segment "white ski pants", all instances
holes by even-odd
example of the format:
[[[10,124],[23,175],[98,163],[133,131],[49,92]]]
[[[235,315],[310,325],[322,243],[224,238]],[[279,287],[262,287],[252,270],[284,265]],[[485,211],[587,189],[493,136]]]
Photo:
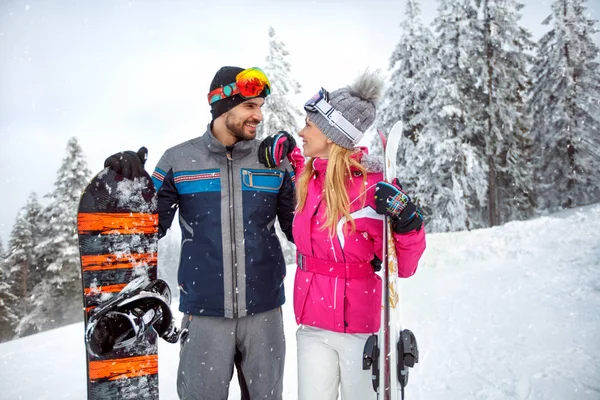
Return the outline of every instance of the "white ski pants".
[[[362,361],[364,346],[370,334],[350,334],[334,332],[313,327],[301,325],[296,332],[297,344],[298,376],[298,400],[338,400],[338,389],[342,400],[376,400],[376,394],[372,387],[371,370],[362,370]]]

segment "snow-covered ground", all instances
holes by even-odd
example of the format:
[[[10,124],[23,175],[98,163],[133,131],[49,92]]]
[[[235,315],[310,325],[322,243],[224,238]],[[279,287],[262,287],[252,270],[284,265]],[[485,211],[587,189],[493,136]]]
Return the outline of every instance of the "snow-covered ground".
[[[600,399],[600,204],[524,222],[515,222],[499,227],[468,232],[429,235],[427,250],[416,275],[403,283],[404,324],[416,333],[421,353],[420,362],[411,374],[406,400],[459,400],[474,399],[561,400]],[[2,400],[25,399],[85,399],[85,368],[82,324],[76,324],[0,345],[0,396]],[[292,268],[287,282],[288,302],[284,308],[288,348],[283,396],[287,399],[296,399],[296,382],[295,325],[291,304]],[[177,400],[175,386],[178,346],[160,342],[160,381],[161,399]],[[234,382],[230,398],[239,398],[239,391]]]

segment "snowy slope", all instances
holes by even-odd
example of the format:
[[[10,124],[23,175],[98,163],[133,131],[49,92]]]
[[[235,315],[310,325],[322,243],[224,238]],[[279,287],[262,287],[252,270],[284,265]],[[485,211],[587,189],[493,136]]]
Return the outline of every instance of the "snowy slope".
[[[417,335],[421,352],[420,362],[411,374],[407,400],[517,399],[522,400],[559,399],[600,399],[600,204],[524,222],[513,222],[500,227],[469,232],[428,235],[428,247],[417,274],[403,284],[404,321]],[[76,324],[0,345],[0,396],[1,400],[24,399],[85,399],[85,375],[82,324]],[[288,301],[284,309],[288,348],[284,393],[286,399],[296,399],[295,324],[291,307],[292,276],[287,281]],[[177,400],[175,388],[178,347],[161,341],[160,354],[161,399]],[[239,398],[239,390],[234,383],[231,390],[232,399]]]

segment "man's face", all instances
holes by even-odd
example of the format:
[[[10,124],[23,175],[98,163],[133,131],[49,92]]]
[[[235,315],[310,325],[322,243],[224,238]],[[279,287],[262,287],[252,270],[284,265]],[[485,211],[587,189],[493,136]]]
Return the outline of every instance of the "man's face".
[[[228,111],[225,120],[225,124],[230,133],[239,140],[251,140],[255,138],[257,126],[263,119],[261,108],[264,104],[265,100],[261,97],[257,98],[249,99]]]

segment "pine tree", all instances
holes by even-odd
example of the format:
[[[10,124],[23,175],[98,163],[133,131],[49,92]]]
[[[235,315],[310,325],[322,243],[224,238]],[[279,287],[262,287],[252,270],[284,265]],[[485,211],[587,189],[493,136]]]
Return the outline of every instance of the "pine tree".
[[[269,37],[269,53],[267,57],[264,70],[268,77],[271,83],[271,93],[265,100],[265,104],[263,108],[264,121],[259,125],[257,138],[262,138],[282,130],[284,130],[295,136],[299,131],[297,119],[303,115],[302,111],[295,106],[293,101],[290,99],[290,95],[296,95],[300,93],[301,85],[291,76],[291,66],[288,60],[289,53],[284,43],[278,39],[274,30],[271,26],[268,33]]]
[[[25,316],[30,310],[30,297],[36,284],[43,281],[43,271],[38,264],[35,249],[40,240],[41,229],[40,224],[40,217],[41,207],[34,192],[29,197],[27,203],[20,211],[17,217],[10,236],[7,256],[5,260],[6,266],[6,282],[9,286],[9,292],[6,299],[6,306],[16,318],[13,322]],[[14,324],[10,328],[15,329]]]
[[[12,293],[8,275],[4,269],[0,269],[0,343],[12,339],[15,335],[14,327],[16,326],[18,320],[18,316],[15,312],[14,307],[18,300],[17,296]]]
[[[14,327],[18,320],[18,316],[14,311],[14,307],[18,299],[12,292],[7,265],[5,252],[2,240],[0,239],[0,343],[11,339],[15,336]]]
[[[483,225],[480,210],[486,198],[485,188],[487,184],[485,179],[487,164],[483,162],[483,155],[476,141],[483,129],[476,115],[480,114],[482,93],[476,79],[477,73],[481,68],[477,62],[482,36],[481,24],[477,19],[477,13],[469,0],[445,0],[439,2],[438,15],[433,24],[437,34],[437,47],[431,66],[434,72],[430,77],[432,97],[427,128],[421,135],[414,149],[409,149],[423,160],[420,170],[416,171],[418,192],[415,197],[419,199],[429,231],[434,232],[459,230],[476,228]]]
[[[413,142],[417,142],[419,133],[423,130],[428,121],[429,111],[431,69],[434,44],[433,36],[429,30],[422,22],[420,18],[420,6],[416,0],[408,0],[406,7],[406,17],[400,25],[401,29],[400,39],[390,58],[390,73],[389,86],[383,98],[378,126],[382,128],[385,133],[389,132],[394,124],[400,120],[404,123],[405,136],[409,137]]]
[[[257,137],[262,138],[282,130],[286,131],[294,136],[298,142],[297,134],[300,129],[298,125],[298,118],[302,117],[303,113],[295,104],[289,96],[300,94],[301,85],[291,75],[291,65],[288,60],[289,53],[284,43],[279,40],[273,27],[269,27],[269,51],[264,69],[272,84],[271,93],[265,100],[263,108],[264,121],[259,125]],[[276,226],[277,235],[288,264],[295,261],[289,254],[295,254],[295,245],[287,241],[277,221]]]
[[[6,269],[5,271],[6,265],[5,261],[6,255],[3,242],[1,238],[0,239],[0,271],[4,272],[7,276],[6,271],[7,273]]]
[[[537,58],[532,71],[534,85],[531,94],[530,110],[533,121],[532,131],[536,145],[535,157],[536,187],[540,208],[551,211],[600,201],[600,115],[592,107],[597,106],[600,95],[600,68],[598,60],[599,49],[591,37],[596,31],[595,22],[586,18],[585,0],[557,0],[551,5],[552,13],[543,23],[547,25],[552,24],[552,29],[539,40]]]
[[[488,184],[487,209],[489,226],[499,225],[503,220],[502,211],[516,206],[526,214],[533,206],[528,201],[527,194],[532,191],[533,182],[530,174],[526,174],[527,169],[527,142],[523,140],[523,132],[529,129],[527,118],[524,114],[525,108],[523,94],[526,89],[529,79],[526,73],[529,61],[526,53],[533,45],[530,39],[531,34],[519,25],[523,5],[514,0],[479,0],[482,4],[484,32],[485,66],[482,77],[486,96],[484,112],[482,116],[487,126],[484,134],[486,155],[488,164]],[[512,196],[520,196],[515,203]]]
[[[40,257],[40,262],[46,272],[46,278],[34,288],[32,295],[32,309],[23,319],[17,329],[19,333],[28,331],[34,327],[39,330],[60,326],[81,319],[82,296],[80,264],[78,252],[77,225],[77,209],[80,197],[91,175],[77,140],[73,138],[68,141],[66,155],[58,172],[53,191],[47,196],[51,202],[43,211],[44,228],[42,234],[43,239],[36,249]]]
[[[408,0],[406,7],[406,17],[400,25],[401,29],[400,40],[390,58],[388,87],[384,95],[378,117],[378,125],[386,135],[397,121],[403,121],[404,138],[399,145],[397,157],[397,173],[404,187],[411,195],[413,199],[421,208],[428,209],[427,189],[419,179],[419,175],[427,162],[427,158],[415,151],[415,144],[419,143],[420,137],[428,131],[431,120],[431,81],[435,71],[433,55],[435,44],[434,38],[428,28],[421,22],[419,2],[413,0]],[[379,155],[381,148],[376,134],[371,153],[375,156]]]

